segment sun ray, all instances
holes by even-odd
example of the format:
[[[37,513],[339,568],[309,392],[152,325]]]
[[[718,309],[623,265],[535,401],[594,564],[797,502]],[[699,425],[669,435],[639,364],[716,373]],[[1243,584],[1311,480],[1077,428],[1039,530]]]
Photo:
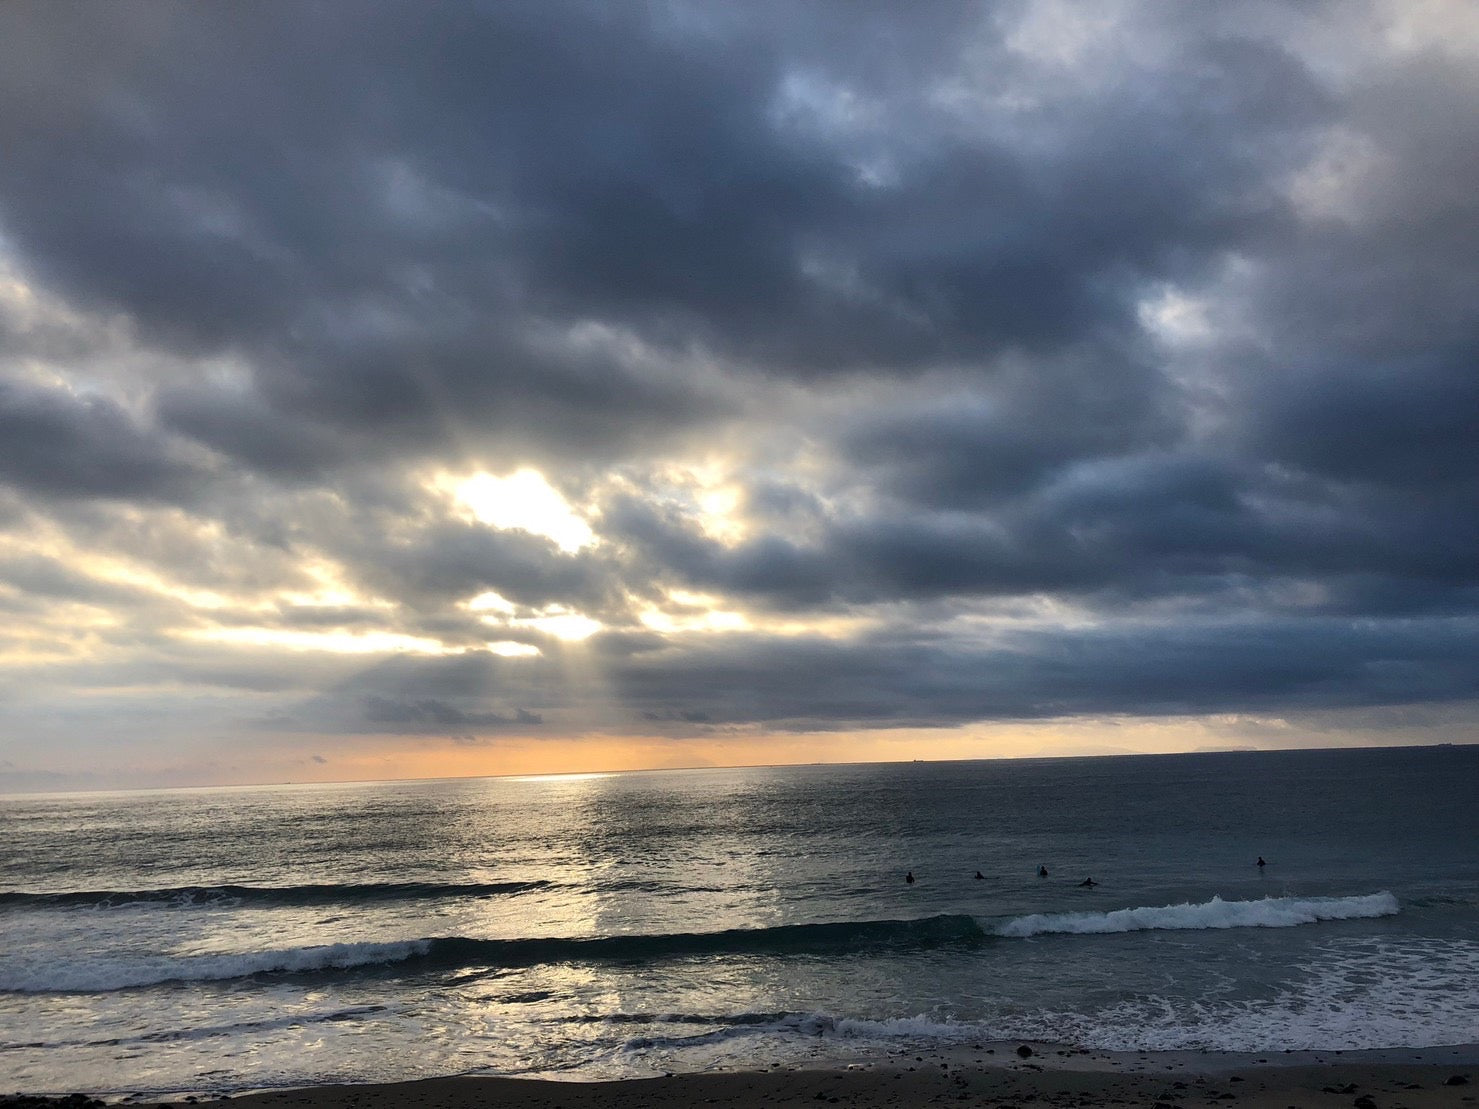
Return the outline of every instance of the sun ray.
[[[597,539],[589,525],[539,471],[525,467],[502,477],[480,471],[464,477],[442,474],[433,479],[431,486],[449,495],[468,517],[501,530],[517,529],[551,539],[563,552],[572,553],[594,545]]]

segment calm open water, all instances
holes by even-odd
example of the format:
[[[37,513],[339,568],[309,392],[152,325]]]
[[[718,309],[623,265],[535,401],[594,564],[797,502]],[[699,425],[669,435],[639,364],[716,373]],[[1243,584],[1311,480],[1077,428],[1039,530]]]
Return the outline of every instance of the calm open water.
[[[833,766],[0,798],[0,1091],[171,1094],[476,1072],[584,1077],[866,1058],[909,1046],[1025,1037],[1109,1049],[1418,1047],[1479,1041],[1479,746],[997,762]]]

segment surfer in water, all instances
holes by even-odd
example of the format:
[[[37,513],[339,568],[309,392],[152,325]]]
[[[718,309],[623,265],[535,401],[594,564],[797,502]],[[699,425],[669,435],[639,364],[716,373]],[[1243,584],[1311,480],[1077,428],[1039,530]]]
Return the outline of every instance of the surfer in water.
[[[984,880],[984,875],[978,870],[973,877],[977,880]]]
[[[906,873],[905,880],[906,884],[915,884],[915,878],[911,871]]]
[[[1265,859],[1261,856],[1259,856],[1255,865],[1261,870],[1266,866]]]
[[[1096,886],[1098,884],[1090,877],[1078,884],[1082,888],[1091,888]]]
[[[1037,876],[1041,878],[1049,877],[1049,873],[1045,865],[1040,865],[1037,872]]]

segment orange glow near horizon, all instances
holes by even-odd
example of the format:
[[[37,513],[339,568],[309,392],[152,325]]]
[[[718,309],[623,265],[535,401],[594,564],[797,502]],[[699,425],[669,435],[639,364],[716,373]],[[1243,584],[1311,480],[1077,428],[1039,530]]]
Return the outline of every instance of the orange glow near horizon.
[[[496,777],[582,777],[625,772],[825,764],[873,764],[1121,755],[1153,755],[1214,751],[1428,745],[1432,734],[1423,728],[1350,729],[1342,719],[1288,721],[1278,717],[1226,715],[1195,718],[1081,718],[963,726],[957,728],[797,733],[735,733],[680,737],[586,734],[537,738],[529,735],[492,737],[483,742],[458,742],[443,736],[366,735],[279,736],[249,763],[239,759],[239,745],[223,736],[217,750],[199,749],[191,761],[140,760],[112,774],[94,765],[68,767],[87,781],[44,791],[241,787]],[[1458,742],[1479,744],[1479,736],[1466,733]]]
[[[653,770],[784,765],[944,761],[1125,754],[1164,754],[1201,750],[1290,747],[1288,725],[1277,718],[1177,718],[1052,720],[949,728],[797,733],[747,733],[680,737],[590,734],[544,738],[524,736],[492,737],[481,743],[459,743],[438,737],[366,736],[323,743],[323,762],[306,760],[302,750],[281,750],[249,780],[245,775],[232,784],[259,784],[266,773],[274,781],[319,782],[507,776],[571,776]],[[1330,745],[1311,735],[1306,745]]]

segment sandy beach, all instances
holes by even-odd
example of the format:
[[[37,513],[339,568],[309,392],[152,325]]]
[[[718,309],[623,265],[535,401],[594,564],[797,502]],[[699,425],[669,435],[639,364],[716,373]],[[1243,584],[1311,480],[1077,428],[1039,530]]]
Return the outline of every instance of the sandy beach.
[[[620,1109],[637,1106],[754,1109],[764,1106],[840,1105],[860,1109],[905,1109],[912,1106],[1046,1107],[1129,1106],[1187,1109],[1235,1105],[1250,1109],[1434,1109],[1479,1105],[1479,1045],[1406,1052],[1324,1052],[1285,1056],[1249,1056],[1186,1052],[1113,1054],[1065,1050],[1040,1045],[1025,1057],[1014,1044],[903,1057],[844,1069],[785,1069],[681,1074],[639,1079],[581,1082],[518,1078],[458,1076],[401,1083],[327,1086],[248,1093],[217,1100],[189,1097],[187,1104],[230,1104],[236,1109],[476,1109],[493,1105],[515,1109]],[[70,1102],[69,1109],[99,1104],[90,1095],[48,1099],[15,1094],[0,1099],[5,1109],[40,1109]]]
[[[233,1099],[233,1105],[255,1109],[394,1109],[410,1105],[426,1109],[475,1109],[482,1106],[507,1106],[522,1109],[614,1109],[637,1106],[754,1109],[763,1106],[836,1105],[872,1109],[938,1105],[1079,1107],[1084,1106],[1177,1106],[1189,1109],[1237,1104],[1253,1109],[1347,1109],[1432,1109],[1479,1104],[1479,1072],[1438,1064],[1345,1064],[1252,1068],[1201,1074],[1188,1070],[1155,1073],[1128,1069],[1035,1069],[1032,1064],[989,1067],[936,1063],[924,1058],[910,1067],[867,1070],[710,1073],[611,1082],[573,1083],[500,1078],[453,1078],[394,1085],[338,1087],[255,1094]]]

